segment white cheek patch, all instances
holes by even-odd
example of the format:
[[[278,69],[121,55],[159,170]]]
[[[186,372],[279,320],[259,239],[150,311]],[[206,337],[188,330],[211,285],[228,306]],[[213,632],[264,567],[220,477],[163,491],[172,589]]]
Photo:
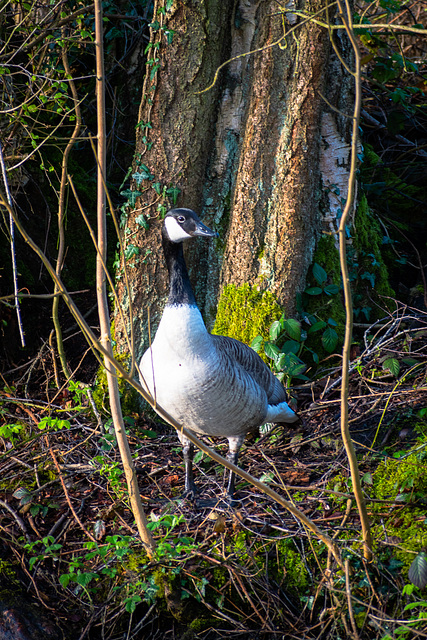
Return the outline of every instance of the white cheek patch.
[[[168,236],[171,241],[176,243],[181,242],[192,237],[186,232],[182,228],[179,224],[174,217],[169,216],[165,220],[165,226]]]

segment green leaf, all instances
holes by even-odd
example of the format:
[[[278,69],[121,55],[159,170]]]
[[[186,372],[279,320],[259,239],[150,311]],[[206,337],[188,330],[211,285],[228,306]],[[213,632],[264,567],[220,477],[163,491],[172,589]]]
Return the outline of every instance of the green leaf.
[[[293,377],[297,377],[305,379],[309,379],[304,376],[300,375],[303,374],[306,369],[306,365],[304,364],[300,364],[294,363],[293,365],[289,367],[287,372],[289,376]]]
[[[262,345],[263,339],[261,335],[257,335],[252,341],[250,345],[252,349],[258,353],[260,350]]]
[[[323,334],[321,339],[323,347],[331,354],[334,350],[338,341],[338,335],[336,331],[332,327],[328,327]]]
[[[404,609],[404,611],[409,610],[411,610],[418,607],[427,607],[427,602],[423,601],[415,601],[417,602],[412,602],[406,605]]]
[[[325,321],[320,320],[320,321],[315,322],[308,330],[308,334],[310,334],[315,333],[315,332],[325,328],[327,325]]]
[[[289,318],[291,319],[286,319],[283,323],[283,327],[284,329],[291,339],[295,340],[300,341],[301,337],[301,325],[299,321],[295,319]]]
[[[126,207],[127,206],[134,207],[138,196],[142,195],[142,193],[138,191],[133,191],[129,189],[127,189],[121,192],[120,191],[120,195],[127,199]]]
[[[373,485],[373,481],[371,472],[367,472],[362,476],[361,481],[363,483],[367,483],[365,484]]]
[[[20,487],[15,490],[13,494],[12,494],[14,498],[20,500],[20,506],[22,506],[31,502],[32,500],[32,493],[25,487]]]
[[[153,174],[151,173],[145,165],[141,165],[138,171],[132,174],[132,178],[134,178],[138,186],[142,183],[143,180],[153,180],[154,178]]]
[[[196,465],[197,464],[203,459],[204,455],[205,454],[201,451],[198,451],[195,455],[193,461]]]
[[[409,580],[416,586],[422,590],[427,584],[427,554],[424,552],[420,552],[416,557],[412,563],[409,569],[408,574]]]
[[[171,186],[166,190],[166,194],[170,197],[171,197],[174,205],[176,204],[177,200],[178,197],[181,191],[177,186]]]
[[[141,226],[145,229],[149,229],[149,225],[147,220],[144,215],[145,214],[139,214],[135,219],[135,223]]]
[[[325,286],[324,291],[327,295],[333,295],[338,293],[339,292],[339,288],[338,285],[334,284],[330,284]]]
[[[89,572],[85,573],[80,573],[76,575],[75,580],[80,586],[86,587],[92,580],[93,579],[98,577],[98,574]]]
[[[300,343],[294,340],[287,340],[282,347],[281,351],[286,354],[288,354],[292,353],[296,355],[297,355],[299,351],[301,346]]]
[[[387,358],[383,361],[382,366],[383,370],[389,370],[391,374],[395,376],[396,378],[398,375],[400,370],[400,366],[399,362],[396,358],[390,357],[391,358]]]
[[[126,247],[124,254],[125,252],[125,258],[128,260],[133,257],[138,256],[140,253],[140,248],[134,245],[131,244]]]
[[[168,29],[163,31],[166,36],[167,40],[167,44],[169,45],[172,43],[175,32],[176,31]]]
[[[280,349],[275,345],[270,342],[265,342],[264,347],[265,355],[270,358],[275,360],[277,355],[280,353]]]
[[[71,574],[63,574],[59,576],[59,581],[63,588],[67,588],[68,585],[71,579]]]
[[[280,334],[282,329],[281,323],[279,320],[275,320],[270,327],[269,332],[269,334],[270,340],[274,341],[278,338]]]
[[[136,607],[137,604],[142,601],[142,599],[139,595],[135,594],[128,598],[124,601],[125,604],[125,608],[128,613],[132,613],[135,611]]]
[[[152,67],[150,74],[150,80],[153,80],[155,77],[157,72],[160,67],[161,66],[157,64]]]
[[[325,270],[317,263],[315,263],[312,270],[313,276],[317,283],[321,285],[325,284],[327,280],[327,274]]]
[[[321,294],[323,290],[319,287],[311,287],[306,289],[305,289],[304,293],[308,294],[309,295],[319,295]]]

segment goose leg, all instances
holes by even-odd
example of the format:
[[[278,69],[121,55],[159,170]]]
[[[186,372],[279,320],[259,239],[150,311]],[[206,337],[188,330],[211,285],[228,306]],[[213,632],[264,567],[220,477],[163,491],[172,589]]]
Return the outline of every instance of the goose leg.
[[[184,436],[179,433],[179,438],[183,447],[183,454],[185,466],[185,488],[184,492],[183,497],[193,501],[197,493],[196,487],[194,483],[193,474],[193,467],[194,447],[193,443]]]
[[[229,442],[229,450],[227,454],[227,461],[232,463],[237,466],[238,462],[238,457],[241,446],[244,440],[244,436],[228,438]],[[238,503],[234,500],[235,484],[235,473],[231,471],[229,477],[227,489],[226,494],[227,500],[232,507]]]

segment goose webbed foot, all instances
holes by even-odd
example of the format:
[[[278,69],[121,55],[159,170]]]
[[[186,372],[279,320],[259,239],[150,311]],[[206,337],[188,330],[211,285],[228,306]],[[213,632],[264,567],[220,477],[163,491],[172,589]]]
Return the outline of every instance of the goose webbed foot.
[[[181,496],[182,499],[188,500],[192,502],[194,502],[198,493],[198,491],[194,483],[195,482],[188,484],[187,481],[187,477],[184,491]]]

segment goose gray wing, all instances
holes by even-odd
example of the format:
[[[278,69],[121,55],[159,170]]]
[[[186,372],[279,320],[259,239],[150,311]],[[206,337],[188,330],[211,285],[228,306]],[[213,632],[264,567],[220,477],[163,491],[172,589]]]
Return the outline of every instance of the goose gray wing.
[[[287,394],[285,389],[258,354],[249,346],[233,338],[225,336],[211,335],[213,341],[218,353],[225,359],[229,358],[234,362],[239,364],[266,393],[269,405],[277,405],[287,400]]]

